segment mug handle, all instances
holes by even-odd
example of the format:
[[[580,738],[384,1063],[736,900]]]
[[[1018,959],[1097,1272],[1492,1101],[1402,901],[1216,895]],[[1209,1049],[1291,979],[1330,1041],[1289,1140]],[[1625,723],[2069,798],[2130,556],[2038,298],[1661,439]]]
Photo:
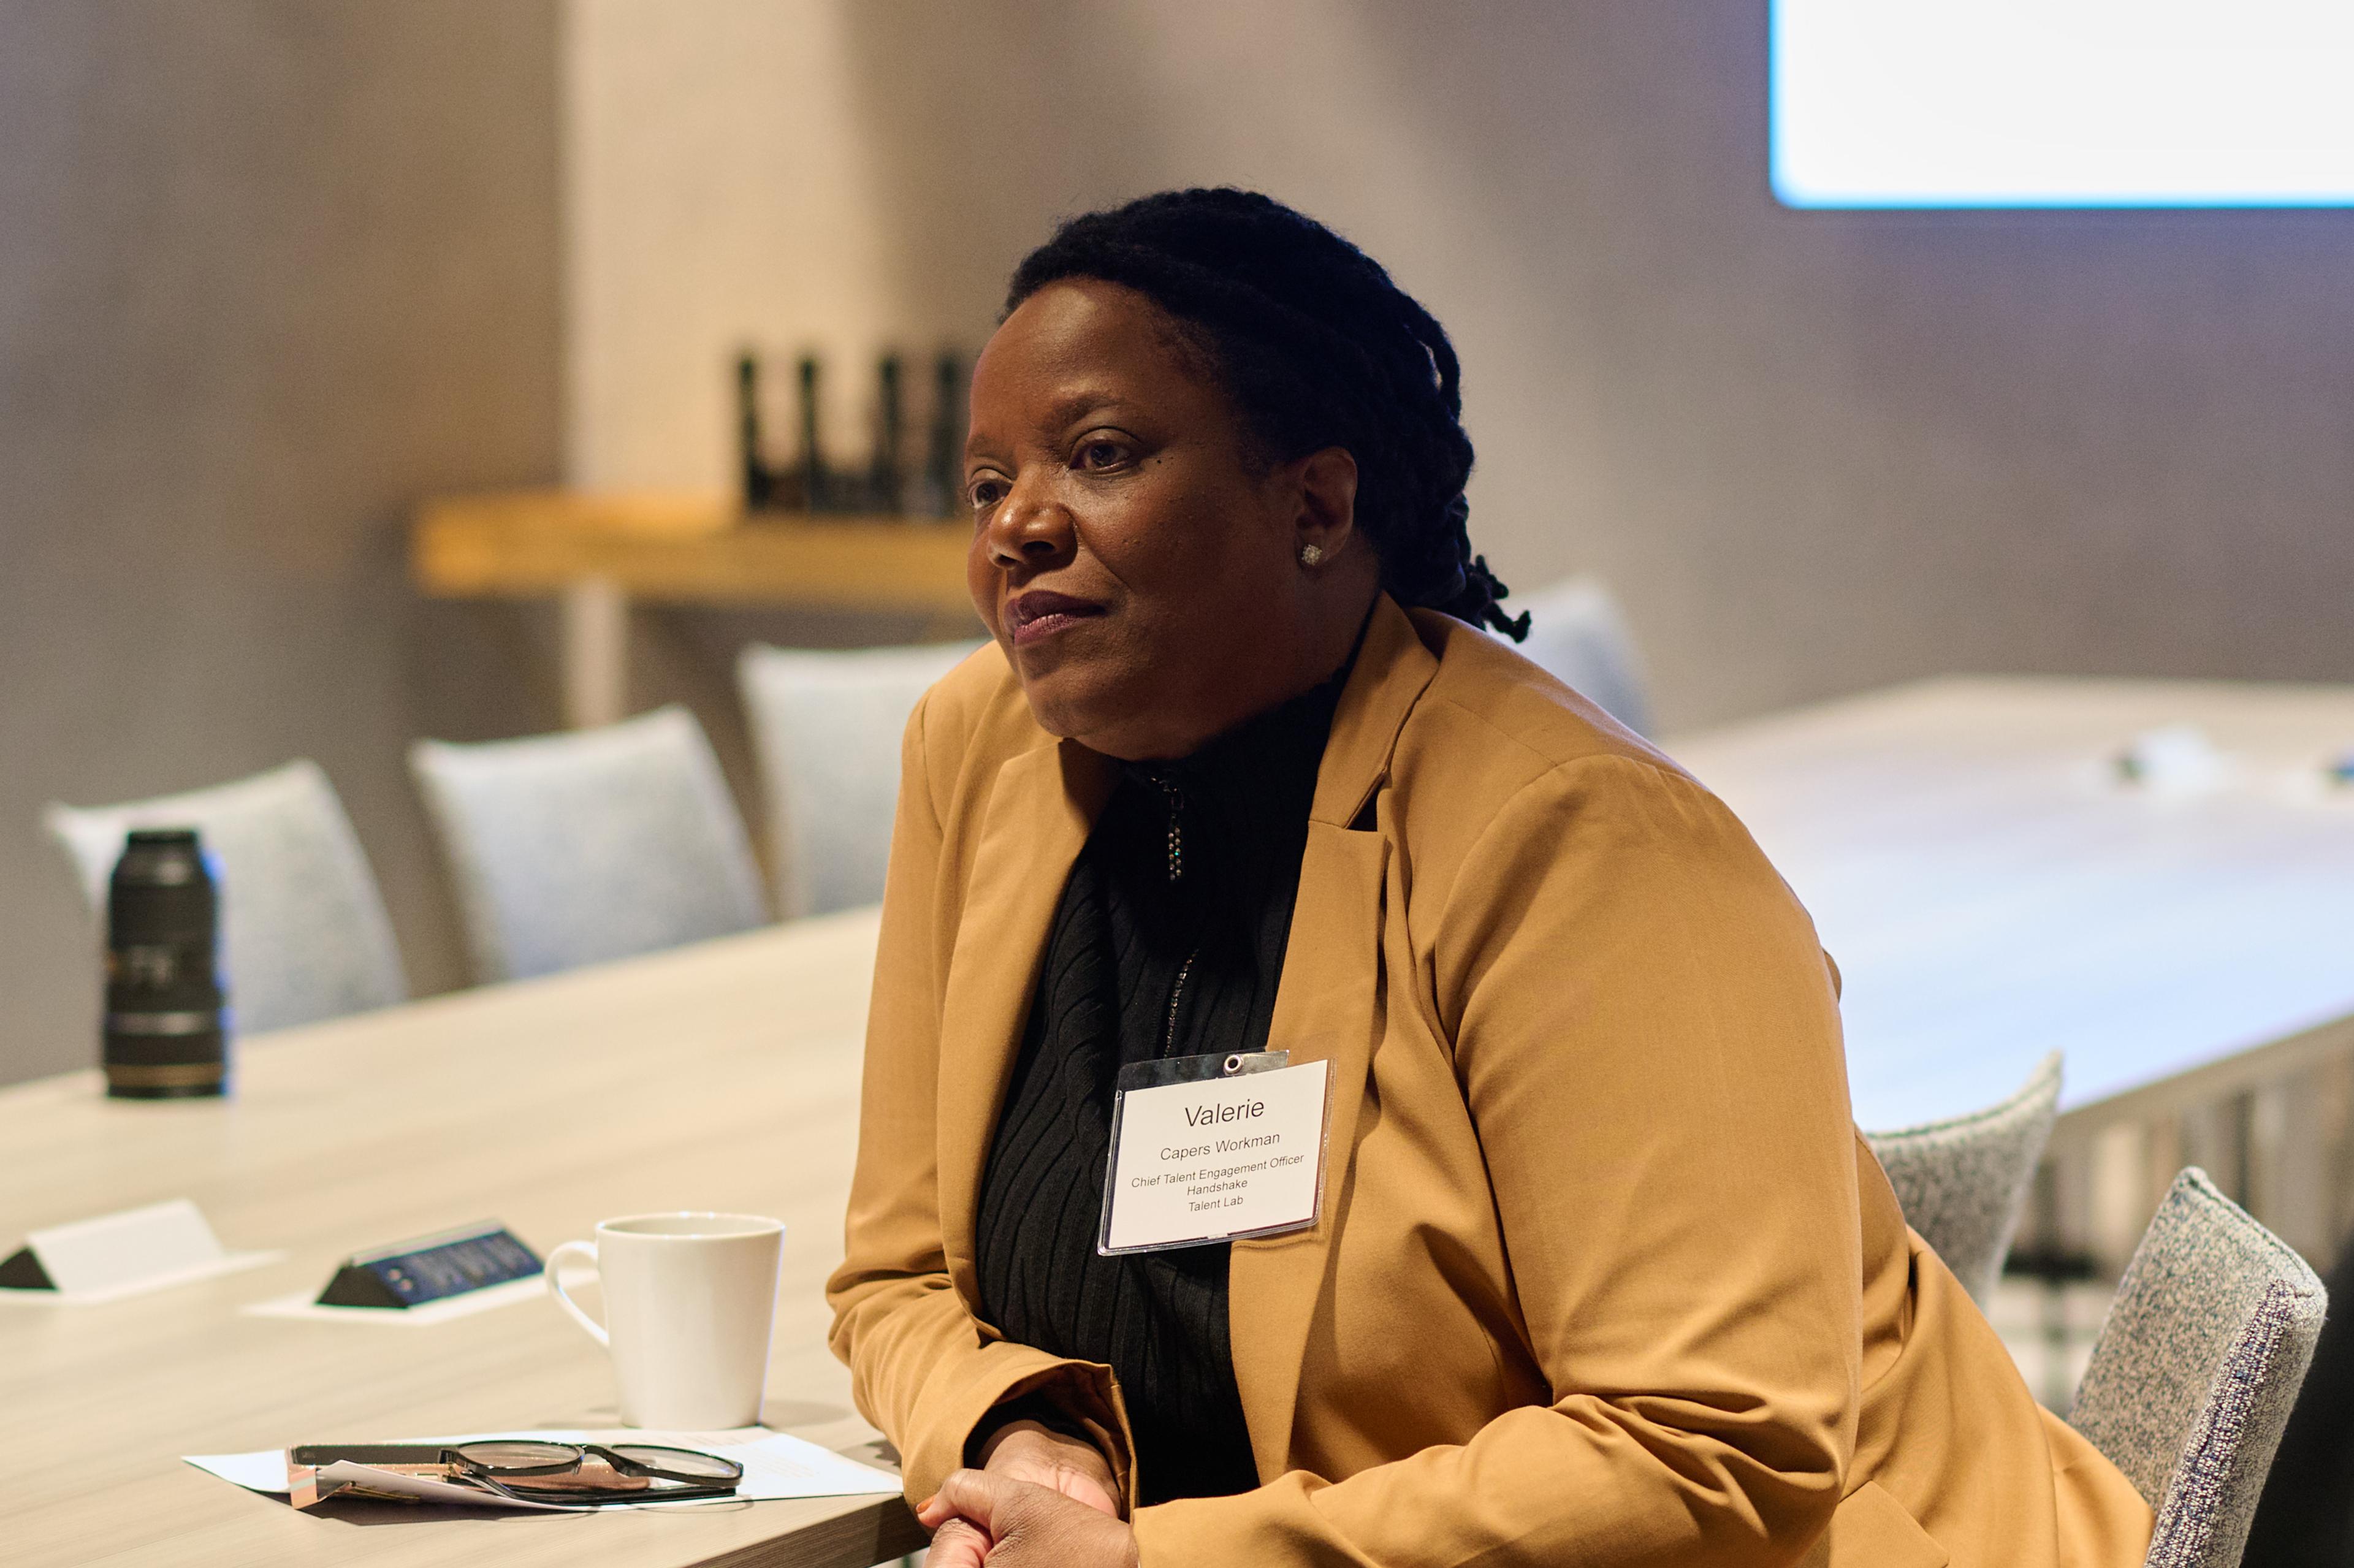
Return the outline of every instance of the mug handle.
[[[593,1268],[597,1262],[596,1249],[592,1243],[571,1241],[561,1245],[549,1253],[544,1262],[543,1272],[550,1296],[586,1331],[601,1345],[610,1349],[610,1337],[606,1329],[579,1308],[566,1293],[560,1281],[560,1261],[568,1254],[579,1254]]]

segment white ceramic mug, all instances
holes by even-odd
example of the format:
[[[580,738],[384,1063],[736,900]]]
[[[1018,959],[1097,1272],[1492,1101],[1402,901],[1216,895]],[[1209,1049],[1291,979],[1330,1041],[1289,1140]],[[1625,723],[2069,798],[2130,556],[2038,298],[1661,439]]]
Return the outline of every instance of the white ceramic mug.
[[[785,1225],[777,1219],[744,1214],[671,1213],[613,1218],[597,1225],[595,1243],[567,1242],[546,1255],[544,1273],[550,1294],[590,1335],[610,1351],[619,1382],[620,1417],[626,1425],[669,1430],[710,1431],[756,1425],[759,1420]],[[578,1255],[594,1265],[601,1279],[606,1321],[599,1325],[568,1298],[559,1279],[567,1255]]]

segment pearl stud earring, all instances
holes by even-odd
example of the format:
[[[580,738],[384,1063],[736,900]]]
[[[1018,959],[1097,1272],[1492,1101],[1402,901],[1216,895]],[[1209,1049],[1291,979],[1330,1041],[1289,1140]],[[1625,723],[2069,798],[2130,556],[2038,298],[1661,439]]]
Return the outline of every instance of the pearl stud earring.
[[[1303,545],[1299,553],[1299,559],[1303,567],[1312,567],[1320,562],[1324,553],[1320,546],[1314,544]]]

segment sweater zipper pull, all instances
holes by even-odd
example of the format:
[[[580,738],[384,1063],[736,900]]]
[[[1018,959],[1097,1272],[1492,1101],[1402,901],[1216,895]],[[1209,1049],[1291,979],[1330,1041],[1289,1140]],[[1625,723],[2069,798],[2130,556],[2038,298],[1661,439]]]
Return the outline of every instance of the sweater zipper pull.
[[[1166,835],[1168,880],[1173,883],[1182,879],[1183,873],[1182,818],[1185,798],[1181,786],[1170,778],[1156,776],[1154,780],[1163,793],[1168,811],[1168,821]]]

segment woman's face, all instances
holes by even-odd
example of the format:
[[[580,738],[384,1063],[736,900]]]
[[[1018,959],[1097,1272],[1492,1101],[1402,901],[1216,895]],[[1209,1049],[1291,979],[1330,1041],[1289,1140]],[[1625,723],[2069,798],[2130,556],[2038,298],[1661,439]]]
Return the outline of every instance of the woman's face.
[[[1328,678],[1344,657],[1378,583],[1378,566],[1352,526],[1356,467],[1345,450],[1331,449],[1272,467],[1252,462],[1244,429],[1223,390],[1159,307],[1136,291],[1090,279],[1053,283],[1028,298],[994,334],[975,366],[965,476],[976,526],[967,570],[977,609],[1007,655],[1041,726],[1112,757],[1138,759],[1182,756],[1225,729]],[[1324,556],[1311,569],[1299,560],[1303,545],[1314,543]]]

